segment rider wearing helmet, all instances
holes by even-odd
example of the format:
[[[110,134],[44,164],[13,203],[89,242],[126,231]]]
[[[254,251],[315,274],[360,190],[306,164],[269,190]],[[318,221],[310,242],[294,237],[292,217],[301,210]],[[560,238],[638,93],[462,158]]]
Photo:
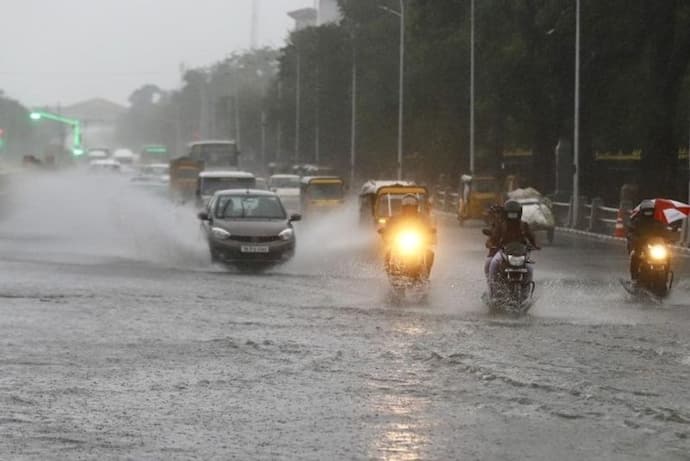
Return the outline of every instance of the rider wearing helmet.
[[[665,238],[667,234],[667,230],[664,224],[655,219],[655,203],[651,200],[643,200],[640,204],[637,211],[632,214],[627,236],[627,248],[630,255],[630,272],[632,281],[637,278],[637,271],[640,260],[639,255],[644,246],[648,240],[654,237],[660,237]]]
[[[526,244],[537,250],[540,249],[528,224],[522,221],[522,205],[518,202],[514,200],[508,200],[503,207],[503,221],[494,229],[487,242],[487,247],[492,248],[495,252],[489,264],[488,279],[490,287],[492,279],[493,281],[500,268],[502,261],[502,255],[501,248],[508,244],[517,242]],[[532,267],[527,267],[530,272]]]
[[[391,236],[396,235],[400,228],[404,228],[415,227],[421,230],[430,237],[430,242],[435,244],[436,229],[431,220],[428,214],[420,212],[420,203],[416,195],[408,194],[401,198],[400,213],[391,217],[381,231],[384,241],[389,241]],[[430,273],[434,260],[434,254],[430,247],[427,251],[427,274]],[[388,264],[390,253],[386,252],[386,266]]]

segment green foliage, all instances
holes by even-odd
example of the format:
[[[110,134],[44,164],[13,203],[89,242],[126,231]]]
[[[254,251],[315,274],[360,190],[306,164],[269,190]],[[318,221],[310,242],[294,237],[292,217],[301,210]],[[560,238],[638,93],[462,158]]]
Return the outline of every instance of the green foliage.
[[[19,157],[31,149],[33,131],[28,109],[23,106],[18,102],[5,96],[0,89],[0,127],[3,131],[3,135],[0,141],[0,152],[4,157],[11,156]]]

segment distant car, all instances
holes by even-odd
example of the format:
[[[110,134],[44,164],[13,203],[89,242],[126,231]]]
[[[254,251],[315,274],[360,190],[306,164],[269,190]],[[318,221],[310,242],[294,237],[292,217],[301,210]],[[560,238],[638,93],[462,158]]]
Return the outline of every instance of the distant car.
[[[287,261],[293,257],[296,245],[296,239],[292,223],[302,219],[298,214],[288,215],[279,197],[273,192],[255,189],[234,189],[216,192],[208,203],[205,210],[198,214],[207,239],[212,261],[238,264],[247,263],[278,263]]]
[[[222,190],[239,189],[256,189],[256,179],[254,175],[248,172],[238,171],[233,170],[227,171],[219,170],[201,171],[198,176],[196,189],[197,205],[199,209],[203,208],[208,202],[216,191]]]
[[[89,164],[89,171],[98,173],[102,172],[121,173],[121,167],[120,163],[116,160],[112,159],[104,159],[100,160],[91,160]]]
[[[257,177],[255,180],[255,189],[264,190],[269,190],[268,185],[268,183],[266,179],[262,177]]]
[[[278,194],[287,210],[299,212],[301,208],[300,199],[300,176],[296,175],[282,174],[276,174],[269,177],[268,187],[270,190]]]

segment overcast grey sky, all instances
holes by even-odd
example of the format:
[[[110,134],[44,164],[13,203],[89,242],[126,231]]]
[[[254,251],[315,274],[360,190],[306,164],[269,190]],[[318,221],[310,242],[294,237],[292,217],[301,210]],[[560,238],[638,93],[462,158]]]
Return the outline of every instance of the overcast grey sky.
[[[153,83],[165,88],[175,88],[180,82],[179,67],[182,62],[189,67],[213,63],[235,50],[249,48],[252,0],[0,0],[0,46],[0,87],[5,93],[27,105],[53,104],[57,103],[68,104],[92,97],[104,97],[123,104],[132,90],[144,83]],[[260,0],[260,45],[281,46],[293,23],[286,11],[313,5],[313,0]]]

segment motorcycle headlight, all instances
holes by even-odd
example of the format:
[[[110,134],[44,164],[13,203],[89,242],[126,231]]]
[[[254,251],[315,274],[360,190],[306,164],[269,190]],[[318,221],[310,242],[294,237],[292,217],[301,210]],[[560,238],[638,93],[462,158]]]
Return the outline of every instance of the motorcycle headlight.
[[[523,266],[525,263],[526,257],[524,256],[518,256],[508,255],[508,263],[512,266]]]
[[[408,253],[412,253],[416,251],[421,247],[422,243],[422,238],[418,233],[414,232],[406,231],[408,232],[403,232],[397,236],[396,241],[398,248],[403,252]]]
[[[214,227],[211,229],[211,233],[214,238],[220,240],[226,240],[230,238],[231,234],[227,231],[224,229],[218,227]]]
[[[279,233],[279,236],[282,240],[287,241],[292,239],[294,235],[294,230],[290,228],[287,228]]]
[[[660,244],[656,244],[652,245],[649,245],[649,254],[652,260],[665,260],[668,256],[668,252],[665,246]]]

